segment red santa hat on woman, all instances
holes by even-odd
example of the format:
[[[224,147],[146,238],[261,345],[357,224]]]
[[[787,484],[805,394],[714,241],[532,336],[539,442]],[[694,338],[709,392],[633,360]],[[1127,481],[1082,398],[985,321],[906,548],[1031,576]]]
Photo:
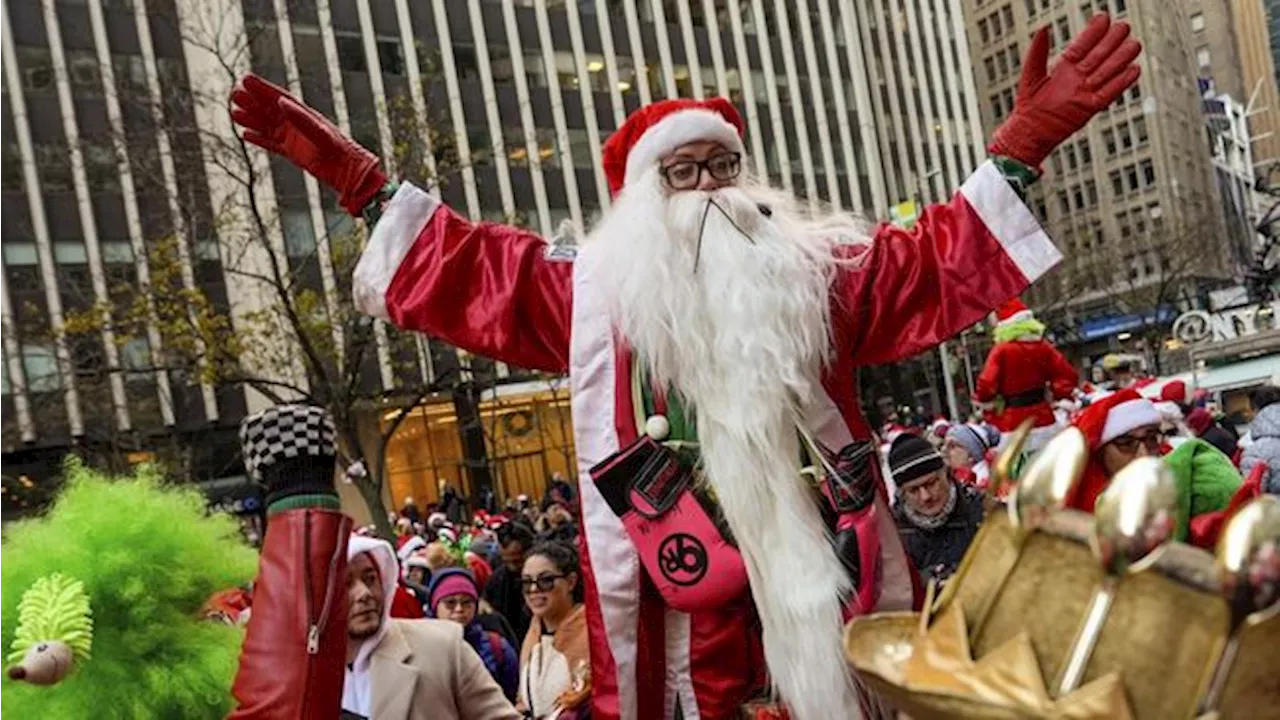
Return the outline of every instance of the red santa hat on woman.
[[[1104,445],[1138,428],[1149,426],[1159,426],[1162,419],[1154,403],[1132,389],[1124,389],[1092,403],[1072,422],[1085,436],[1090,454],[1083,477],[1068,504],[1072,507],[1091,512],[1098,497],[1111,481],[1101,461],[1100,451]]]
[[[690,142],[709,141],[718,142],[730,151],[744,153],[744,124],[736,108],[725,98],[715,97],[704,100],[681,98],[655,102],[632,113],[608,139],[602,149],[603,165],[611,195],[616,196],[627,186],[677,148]]]

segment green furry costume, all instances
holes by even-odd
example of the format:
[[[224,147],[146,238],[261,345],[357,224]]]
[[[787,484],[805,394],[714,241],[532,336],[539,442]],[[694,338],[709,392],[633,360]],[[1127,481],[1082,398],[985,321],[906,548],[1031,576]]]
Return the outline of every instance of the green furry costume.
[[[228,516],[208,516],[203,497],[195,490],[166,487],[158,471],[141,467],[134,476],[109,478],[70,459],[66,466],[67,485],[45,516],[16,523],[5,530],[0,584],[3,651],[8,654],[13,645],[19,618],[18,605],[24,593],[41,579],[56,573],[82,583],[92,614],[92,654],[76,664],[70,675],[56,685],[41,687],[4,678],[0,683],[0,697],[5,715],[16,718],[101,719],[179,718],[185,720],[223,717],[232,707],[231,687],[244,631],[201,619],[201,607],[214,592],[251,581],[257,568],[257,556],[240,538],[235,522]]]

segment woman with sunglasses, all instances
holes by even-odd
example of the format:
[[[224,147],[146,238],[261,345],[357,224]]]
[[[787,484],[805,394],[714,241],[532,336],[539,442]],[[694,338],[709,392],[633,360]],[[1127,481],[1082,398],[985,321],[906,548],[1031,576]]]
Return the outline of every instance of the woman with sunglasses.
[[[547,542],[535,546],[528,554],[522,569],[521,588],[533,619],[521,649],[519,699],[516,707],[529,718],[562,720],[588,717],[591,684],[586,617],[582,603],[578,554],[572,546],[558,542]]]
[[[1069,507],[1092,512],[1097,499],[1110,483],[1112,478],[1135,459],[1142,457],[1160,457],[1174,474],[1179,498],[1175,518],[1174,539],[1187,540],[1191,518],[1225,509],[1243,480],[1227,456],[1203,440],[1191,438],[1172,449],[1161,429],[1162,418],[1153,402],[1132,389],[1124,389],[1093,403],[1072,423],[1085,434],[1090,453],[1084,474],[1068,501]]]

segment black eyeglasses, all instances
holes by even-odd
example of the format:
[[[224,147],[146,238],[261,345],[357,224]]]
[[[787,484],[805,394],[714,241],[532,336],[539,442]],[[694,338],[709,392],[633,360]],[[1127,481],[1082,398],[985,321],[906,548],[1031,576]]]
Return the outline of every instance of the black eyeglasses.
[[[1140,444],[1153,454],[1158,454],[1164,441],[1164,436],[1159,430],[1139,436],[1133,435],[1123,435],[1111,441],[1112,445],[1122,452],[1128,454],[1135,453]]]
[[[567,575],[559,574],[546,574],[538,576],[536,579],[526,578],[521,578],[520,583],[521,589],[524,594],[528,594],[535,587],[542,592],[550,592],[554,587],[556,581],[565,578]]]
[[[660,172],[669,187],[674,190],[686,190],[696,188],[704,171],[720,182],[735,179],[741,172],[741,153],[725,152],[713,156],[703,161],[685,160],[678,161],[660,168]]]

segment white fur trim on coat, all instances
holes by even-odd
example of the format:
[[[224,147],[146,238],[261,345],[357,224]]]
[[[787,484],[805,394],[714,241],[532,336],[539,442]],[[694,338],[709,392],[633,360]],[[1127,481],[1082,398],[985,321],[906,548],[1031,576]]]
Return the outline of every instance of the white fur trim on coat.
[[[374,228],[354,271],[352,292],[355,305],[363,313],[382,320],[390,321],[386,305],[386,293],[401,264],[441,204],[439,199],[408,183],[404,183],[388,203],[382,216]]]
[[[623,186],[629,185],[673,150],[689,142],[716,141],[732,151],[744,154],[744,146],[736,127],[717,112],[706,109],[695,108],[673,112],[653,125],[641,135],[628,154]]]

